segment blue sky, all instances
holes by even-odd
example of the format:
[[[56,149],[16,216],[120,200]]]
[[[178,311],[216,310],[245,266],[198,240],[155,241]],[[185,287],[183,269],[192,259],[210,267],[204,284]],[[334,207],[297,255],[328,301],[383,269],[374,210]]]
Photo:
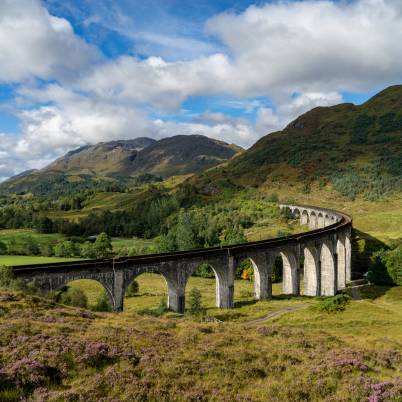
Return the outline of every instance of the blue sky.
[[[0,4],[0,173],[0,180],[28,168],[39,168],[70,149],[88,143],[141,136],[160,138],[171,135],[199,133],[246,147],[250,146],[263,135],[282,128],[300,114],[316,106],[328,106],[342,102],[361,103],[388,85],[400,83],[402,74],[401,23],[402,4],[396,0],[353,0],[349,1],[311,0],[290,1],[202,0],[196,2],[173,0],[63,0],[3,0]]]

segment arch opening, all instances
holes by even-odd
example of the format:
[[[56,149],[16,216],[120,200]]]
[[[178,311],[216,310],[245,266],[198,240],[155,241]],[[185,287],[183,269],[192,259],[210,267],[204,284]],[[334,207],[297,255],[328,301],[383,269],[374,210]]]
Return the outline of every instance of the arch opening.
[[[113,296],[110,290],[99,281],[92,279],[74,279],[69,281],[55,292],[55,300],[60,303],[78,307],[90,309],[96,311],[104,311],[106,312],[114,310],[114,303]]]
[[[209,263],[202,263],[196,268],[189,278],[186,285],[185,291],[186,303],[188,304],[191,300],[191,292],[197,289],[201,294],[201,302],[203,308],[208,309],[220,306],[221,302],[219,289],[220,283],[220,278],[216,269]]]
[[[168,283],[164,275],[158,272],[144,272],[131,278],[124,290],[124,301],[123,305],[124,311],[136,312],[142,314],[153,315],[157,316],[162,314],[168,310]]]
[[[293,252],[289,251],[280,251],[275,255],[272,266],[272,274],[273,290],[273,294],[298,295],[299,293],[300,280],[299,275],[299,262]]]
[[[253,303],[258,300],[267,298],[266,281],[264,277],[261,273],[258,267],[258,262],[254,259],[250,257],[245,257],[238,262],[236,266],[234,293],[235,305],[239,306]]]

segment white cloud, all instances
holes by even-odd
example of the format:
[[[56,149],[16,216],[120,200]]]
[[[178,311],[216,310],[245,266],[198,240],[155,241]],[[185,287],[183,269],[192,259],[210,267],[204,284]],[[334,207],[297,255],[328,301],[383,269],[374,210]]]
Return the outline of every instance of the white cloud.
[[[34,76],[46,79],[66,79],[74,77],[77,72],[86,68],[97,56],[97,51],[88,46],[84,41],[74,34],[71,24],[65,19],[49,15],[45,8],[36,0],[1,0],[0,5],[0,82],[17,82],[28,79]]]
[[[268,132],[283,128],[291,120],[312,107],[331,105],[342,101],[341,91],[365,91],[400,80],[402,73],[402,6],[397,0],[315,1],[281,1],[250,7],[242,13],[222,13],[207,21],[207,29],[225,45],[225,52],[209,54],[212,49],[197,39],[175,41],[176,37],[145,30],[135,32],[153,50],[162,45],[166,49],[180,48],[188,55],[194,47],[197,57],[173,61],[154,56],[143,60],[127,55],[114,60],[101,59],[97,52],[76,34],[67,20],[49,15],[38,0],[1,0],[0,5],[0,82],[22,82],[18,100],[22,130],[18,137],[1,134],[0,159],[0,176],[5,176],[16,169],[42,165],[47,161],[67,150],[86,143],[143,136],[158,138],[179,134],[200,133],[247,147]],[[149,118],[152,112],[177,112],[188,97],[216,95],[226,100],[225,108],[240,109],[254,117],[255,121],[234,117],[212,110],[201,113],[192,122],[180,123]],[[36,88],[32,77],[59,81],[44,88]],[[269,97],[274,106],[268,107],[253,97]]]

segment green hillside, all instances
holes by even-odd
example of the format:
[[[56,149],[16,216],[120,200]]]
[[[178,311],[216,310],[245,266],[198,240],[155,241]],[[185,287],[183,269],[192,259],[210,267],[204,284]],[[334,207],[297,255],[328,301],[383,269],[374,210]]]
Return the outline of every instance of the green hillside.
[[[360,197],[371,200],[378,200],[388,194],[402,191],[402,86],[394,86],[383,91],[362,105],[345,104],[329,107],[318,107],[304,114],[291,123],[282,131],[266,135],[248,150],[231,161],[225,167],[219,168],[195,178],[192,182],[201,193],[208,194],[211,183],[216,187],[215,192],[225,186],[296,186],[299,192],[308,193],[314,185],[318,184],[321,190],[335,189],[336,193],[349,199]]]

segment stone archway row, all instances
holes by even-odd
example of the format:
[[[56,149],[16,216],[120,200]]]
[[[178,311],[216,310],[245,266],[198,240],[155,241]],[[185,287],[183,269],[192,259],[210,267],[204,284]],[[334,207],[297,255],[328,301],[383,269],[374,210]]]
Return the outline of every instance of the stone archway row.
[[[171,310],[181,313],[185,310],[185,290],[187,282],[199,265],[207,263],[213,268],[216,278],[216,305],[221,308],[232,308],[234,304],[234,284],[236,268],[245,257],[251,260],[254,270],[255,297],[259,300],[272,298],[272,269],[276,257],[281,256],[283,263],[283,294],[298,295],[302,293],[309,296],[334,295],[346,286],[347,282],[351,280],[351,239],[352,219],[347,215],[337,211],[317,207],[285,204],[279,206],[283,209],[288,209],[294,216],[299,218],[302,225],[308,225],[311,230],[299,234],[273,239],[228,246],[179,252],[139,256],[116,259],[24,266],[14,268],[15,275],[28,282],[33,281],[44,291],[56,290],[74,279],[93,279],[99,281],[106,289],[115,311],[123,310],[124,293],[130,283],[139,275],[146,272],[160,273],[165,279],[168,289],[168,305]],[[300,288],[301,274],[304,278],[304,288]]]

